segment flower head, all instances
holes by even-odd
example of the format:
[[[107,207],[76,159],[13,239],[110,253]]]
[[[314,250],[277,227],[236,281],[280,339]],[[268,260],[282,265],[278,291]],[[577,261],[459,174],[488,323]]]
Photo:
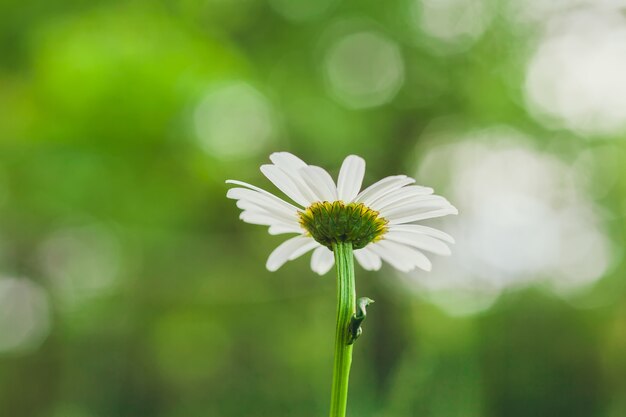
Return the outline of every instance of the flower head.
[[[369,270],[379,270],[384,260],[401,271],[408,271],[418,267],[425,270],[431,270],[431,263],[422,251],[448,256],[451,252],[445,242],[454,243],[453,238],[439,230],[414,223],[418,221],[457,213],[456,209],[444,198],[433,194],[433,188],[414,185],[415,180],[403,175],[389,176],[360,191],[365,171],[365,161],[358,156],[350,155],[344,160],[336,184],[327,171],[317,166],[308,165],[296,156],[286,152],[270,154],[271,164],[261,166],[261,171],[272,183],[296,204],[290,203],[275,195],[248,183],[232,180],[226,182],[240,187],[230,188],[226,197],[237,200],[237,206],[244,211],[239,215],[244,222],[269,226],[269,234],[298,234],[279,245],[270,255],[266,265],[270,271],[275,271],[288,261],[293,260],[312,250],[311,269],[322,276],[335,264],[332,249],[333,243],[352,242],[356,259],[363,268]]]

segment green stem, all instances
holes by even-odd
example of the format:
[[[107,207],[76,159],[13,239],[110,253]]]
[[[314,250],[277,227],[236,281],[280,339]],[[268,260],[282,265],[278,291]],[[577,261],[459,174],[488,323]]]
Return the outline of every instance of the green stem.
[[[356,297],[352,243],[333,243],[333,249],[337,274],[337,314],[333,379],[331,396],[330,417],[345,417],[347,404],[349,374],[352,360],[352,351],[353,345],[349,344],[350,336],[349,328],[352,317],[355,312]]]

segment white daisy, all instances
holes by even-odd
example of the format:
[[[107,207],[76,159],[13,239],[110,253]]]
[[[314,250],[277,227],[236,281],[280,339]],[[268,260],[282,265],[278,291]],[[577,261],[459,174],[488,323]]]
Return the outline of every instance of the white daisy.
[[[336,184],[327,171],[319,167],[307,164],[297,157],[287,152],[277,152],[270,156],[271,164],[261,166],[261,171],[272,183],[296,204],[290,203],[275,195],[248,183],[235,180],[225,181],[241,187],[230,188],[226,197],[237,200],[237,206],[243,210],[239,218],[248,223],[269,226],[269,233],[274,235],[292,233],[298,235],[285,241],[270,254],[266,264],[268,270],[275,271],[288,261],[293,260],[312,250],[311,269],[321,275],[329,271],[335,263],[331,245],[335,242],[351,242],[358,262],[365,270],[379,270],[383,260],[402,271],[409,271],[417,267],[429,271],[432,264],[422,251],[449,256],[450,250],[445,242],[454,243],[454,238],[441,231],[414,222],[459,213],[445,198],[432,194],[434,189],[413,184],[415,180],[404,175],[389,176],[360,191],[365,171],[365,160],[352,154],[344,160]]]

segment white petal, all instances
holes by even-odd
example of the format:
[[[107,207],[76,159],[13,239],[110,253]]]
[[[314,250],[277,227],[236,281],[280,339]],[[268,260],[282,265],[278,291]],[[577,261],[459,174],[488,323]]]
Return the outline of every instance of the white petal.
[[[430,236],[408,232],[396,231],[390,231],[383,236],[387,240],[392,241],[410,246],[427,251],[440,255],[450,255],[451,253],[450,249],[446,244],[439,240]]]
[[[283,224],[275,219],[265,214],[256,213],[249,211],[244,211],[238,216],[241,220],[247,223],[259,225],[270,226],[277,224]]]
[[[296,171],[308,165],[299,158],[291,153],[285,152],[275,152],[270,155],[270,160],[276,165],[284,169],[292,170]]]
[[[304,179],[301,170],[309,165],[296,156],[287,152],[278,152],[270,155],[270,160],[286,174],[290,178],[302,195],[309,203],[307,206],[312,202],[323,200],[307,183]]]
[[[401,175],[397,176],[391,176],[382,179],[370,186],[359,194],[354,201],[359,202],[363,202],[366,206],[371,202],[393,191],[416,181],[414,179]]]
[[[384,208],[403,201],[408,198],[420,196],[427,196],[435,192],[432,188],[415,185],[411,185],[403,187],[373,201],[369,206],[373,209],[379,211]]]
[[[344,161],[341,167],[337,183],[338,199],[347,202],[353,201],[359,192],[364,177],[365,169],[365,161],[361,157],[354,155],[349,155]]]
[[[274,222],[278,223],[293,224],[298,224],[292,219],[288,219],[282,216],[275,213],[269,212],[252,203],[243,200],[239,200],[236,204],[242,211],[239,216],[243,220],[244,215],[251,214],[257,215],[255,214],[261,215],[270,219]]]
[[[289,226],[276,224],[269,227],[268,232],[271,235],[277,235],[289,233],[296,233],[300,234],[304,233],[304,232],[300,226]]]
[[[283,213],[267,210],[256,204],[252,202],[245,200],[237,200],[236,206],[242,210],[247,213],[251,213],[263,215],[269,218],[274,219],[274,222],[278,222],[286,224],[295,226],[299,224],[299,220],[297,216],[290,215],[286,215]]]
[[[403,225],[394,225],[389,227],[389,232],[398,231],[409,232],[414,233],[423,234],[437,238],[450,243],[455,243],[454,238],[448,234],[444,232],[434,228],[422,225],[408,224]]]
[[[382,240],[370,245],[372,250],[397,269],[404,272],[407,272],[417,267],[427,271],[430,271],[432,267],[430,260],[420,251],[411,247],[394,242]]]
[[[224,182],[231,184],[239,185],[256,191],[271,198],[280,204],[290,209],[296,210],[299,209],[295,206],[274,195],[267,191],[253,185],[241,181],[235,180],[227,180]]]
[[[305,197],[299,188],[290,176],[277,166],[273,165],[262,165],[260,169],[263,174],[278,188],[289,197],[301,205],[305,207],[309,206],[312,201],[311,199]]]
[[[437,209],[449,208],[453,206],[444,198],[440,196],[427,196],[416,199],[411,199],[403,203],[400,203],[396,205],[391,205],[384,209],[380,210],[380,215],[390,220],[416,213],[420,213]]]
[[[267,211],[269,211],[282,214],[287,217],[297,217],[297,208],[290,209],[269,197],[256,191],[245,188],[233,188],[228,190],[227,194],[227,198],[240,200],[241,201],[246,201],[257,205]]]
[[[297,222],[290,222],[285,220],[270,213],[266,212],[259,212],[250,210],[246,210],[239,214],[241,215],[238,217],[243,221],[247,223],[261,225],[272,226],[277,225],[289,227],[297,226]]]
[[[382,265],[381,258],[369,249],[369,245],[365,247],[360,249],[355,250],[354,253],[355,257],[360,265],[366,270],[375,271],[380,269]]]
[[[320,244],[313,239],[309,237],[307,237],[310,241],[296,250],[290,255],[288,259],[289,261],[294,260],[308,252],[313,249],[320,247]]]
[[[315,193],[321,201],[329,201],[331,202],[337,200],[337,189],[333,180],[329,173],[322,168],[315,166],[308,166],[300,169],[300,173],[302,177],[307,184]]]
[[[401,270],[399,271],[407,272],[414,269],[414,264],[406,259],[400,254],[389,250],[380,244],[382,242],[377,242],[372,244],[370,250],[380,257],[396,269]]]
[[[454,215],[458,214],[458,210],[452,206],[447,208],[437,209],[433,210],[419,213],[410,214],[403,217],[399,217],[393,220],[389,219],[389,225],[395,225],[428,219],[440,217],[448,215]]]
[[[308,248],[308,250],[312,249],[311,242],[317,243],[312,238],[303,236],[297,236],[287,240],[277,247],[270,255],[266,264],[266,268],[270,271],[275,271],[281,267],[285,263],[289,260],[296,259],[293,255],[297,253],[299,257],[307,251],[302,252],[303,248]]]
[[[311,269],[315,272],[320,275],[324,275],[331,269],[334,264],[334,257],[333,252],[324,246],[319,246],[313,253],[311,259]]]

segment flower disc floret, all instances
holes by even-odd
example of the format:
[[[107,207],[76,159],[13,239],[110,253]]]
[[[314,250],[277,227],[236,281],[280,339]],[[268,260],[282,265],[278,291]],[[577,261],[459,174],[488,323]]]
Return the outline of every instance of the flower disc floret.
[[[387,226],[388,222],[385,218],[381,217],[378,212],[361,203],[352,202],[347,204],[342,201],[331,202],[325,201],[323,202],[315,202],[304,210],[299,212],[300,224],[316,241],[332,250],[333,243],[350,242],[354,249],[360,249],[372,242],[378,241],[388,230]]]

